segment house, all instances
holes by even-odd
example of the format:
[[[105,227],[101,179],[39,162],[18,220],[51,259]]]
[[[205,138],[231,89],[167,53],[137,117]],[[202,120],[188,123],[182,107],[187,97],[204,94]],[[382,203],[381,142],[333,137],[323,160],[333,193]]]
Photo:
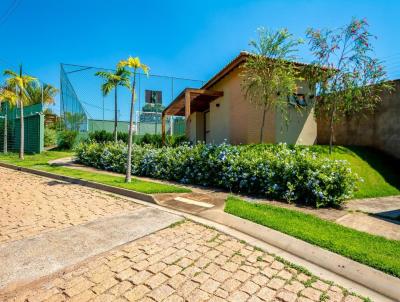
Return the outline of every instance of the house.
[[[248,144],[260,142],[260,130],[262,123],[263,109],[249,102],[244,96],[241,85],[240,68],[249,56],[248,52],[242,52],[199,89],[187,88],[182,91],[162,113],[162,133],[165,138],[165,124],[166,116],[186,116],[186,136],[193,142],[201,141],[218,144],[226,141],[232,144]],[[309,90],[309,85],[304,81],[299,81],[297,91],[292,100],[288,100],[288,107],[289,123],[284,120],[281,113],[268,111],[265,119],[264,134],[262,139],[263,143],[274,143],[285,142],[291,144],[299,144],[308,145],[316,143],[317,133],[317,126],[313,111],[314,91]],[[292,106],[291,102],[298,102],[299,106]]]

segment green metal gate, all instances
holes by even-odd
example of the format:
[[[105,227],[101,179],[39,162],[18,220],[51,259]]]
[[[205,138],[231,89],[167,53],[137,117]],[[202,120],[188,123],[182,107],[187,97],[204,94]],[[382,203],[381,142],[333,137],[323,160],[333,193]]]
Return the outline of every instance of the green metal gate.
[[[24,149],[26,153],[41,153],[44,149],[44,117],[42,104],[37,104],[25,107],[24,108],[24,128],[25,136]],[[3,103],[0,112],[0,152],[19,152],[21,135],[20,126],[20,109],[14,107],[10,108],[7,103]]]

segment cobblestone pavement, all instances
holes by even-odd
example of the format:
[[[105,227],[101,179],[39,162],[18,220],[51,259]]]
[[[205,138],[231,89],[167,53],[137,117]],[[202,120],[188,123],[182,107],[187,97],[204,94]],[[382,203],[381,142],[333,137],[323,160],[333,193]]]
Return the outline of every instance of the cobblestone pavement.
[[[311,276],[304,270],[289,264],[245,243],[217,231],[189,221],[185,222],[157,232],[127,244],[116,250],[110,251],[68,271],[51,277],[43,281],[0,297],[0,301],[173,301],[281,301],[289,302],[328,301],[357,302],[364,301],[340,287]]]
[[[36,235],[42,232],[51,230],[64,228],[73,225],[81,224],[101,217],[115,215],[124,212],[138,209],[139,205],[115,197],[92,189],[76,185],[49,179],[0,167],[0,243],[8,242]]]

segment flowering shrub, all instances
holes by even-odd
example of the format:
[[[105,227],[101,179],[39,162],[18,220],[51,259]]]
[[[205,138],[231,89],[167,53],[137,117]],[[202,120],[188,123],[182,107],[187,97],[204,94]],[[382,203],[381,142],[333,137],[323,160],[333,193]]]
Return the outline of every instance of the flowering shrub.
[[[143,146],[134,145],[132,157],[132,173],[136,175],[176,181],[186,184],[193,184],[218,187],[241,193],[263,195],[271,198],[313,205],[318,207],[339,205],[345,200],[351,197],[355,189],[358,178],[351,170],[346,161],[334,160],[329,159],[312,152],[307,148],[289,147],[284,144],[274,145],[233,146],[227,144],[215,145],[198,144],[194,146],[184,145],[173,148],[169,147],[155,148],[147,145]],[[125,171],[127,148],[125,144],[85,142],[78,145],[76,149],[77,158],[81,163],[98,168],[121,173]]]

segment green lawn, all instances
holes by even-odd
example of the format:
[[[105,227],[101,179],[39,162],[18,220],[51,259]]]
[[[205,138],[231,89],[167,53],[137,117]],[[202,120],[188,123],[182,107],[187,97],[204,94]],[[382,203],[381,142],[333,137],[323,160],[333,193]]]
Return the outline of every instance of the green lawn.
[[[398,195],[400,194],[400,165],[399,161],[383,153],[368,147],[335,147],[332,155],[328,155],[328,146],[313,146],[310,148],[322,155],[336,159],[346,160],[350,163],[352,170],[358,174],[365,181],[359,184],[359,189],[355,194],[354,198],[365,198]]]
[[[25,159],[23,161],[19,159],[17,154],[13,153],[10,153],[6,155],[0,153],[0,161],[20,166],[49,172],[57,174],[100,183],[148,194],[165,193],[182,193],[191,192],[188,189],[177,186],[147,181],[143,181],[132,177],[132,183],[124,183],[124,176],[113,176],[104,174],[78,170],[75,170],[70,168],[53,166],[48,164],[48,161],[73,155],[73,152],[57,151],[47,151],[40,154],[32,155],[25,155]]]
[[[400,241],[392,240],[351,229],[329,221],[324,220],[312,215],[271,205],[250,203],[234,197],[229,197],[226,202],[225,207],[226,212],[268,227],[326,249],[400,278]]]

